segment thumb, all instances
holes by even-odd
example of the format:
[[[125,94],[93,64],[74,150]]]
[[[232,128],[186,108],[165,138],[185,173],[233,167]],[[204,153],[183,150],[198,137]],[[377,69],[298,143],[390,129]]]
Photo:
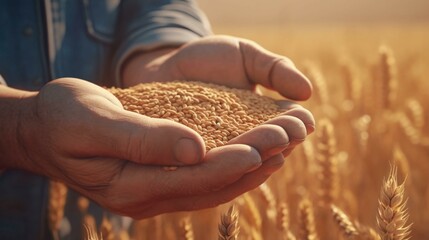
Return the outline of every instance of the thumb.
[[[198,133],[184,125],[169,120],[152,118],[135,113],[122,110],[118,110],[119,112],[112,117],[97,122],[97,126],[94,128],[96,136],[105,136],[102,138],[108,140],[99,142],[98,150],[107,156],[119,158],[142,164],[165,165],[169,165],[178,166],[198,163],[204,158],[205,150],[205,145],[203,139]]]
[[[245,40],[240,41],[240,50],[242,54],[245,71],[248,77],[255,83],[277,91],[284,96],[290,99],[297,100],[306,100],[311,96],[312,90],[312,86],[309,80],[298,70],[290,59],[273,53],[263,48],[259,45],[253,42]]]

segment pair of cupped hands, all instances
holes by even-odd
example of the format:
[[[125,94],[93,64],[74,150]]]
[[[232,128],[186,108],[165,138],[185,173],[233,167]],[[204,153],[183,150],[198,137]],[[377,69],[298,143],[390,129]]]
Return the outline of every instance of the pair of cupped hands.
[[[283,165],[285,157],[314,130],[315,122],[311,113],[297,104],[286,100],[277,102],[284,110],[284,114],[268,121],[233,139],[226,145],[206,152],[203,140],[194,130],[169,120],[151,118],[124,110],[120,102],[106,90],[88,82],[76,79],[62,78],[48,83],[37,93],[28,93],[22,100],[26,106],[20,115],[18,139],[22,147],[23,160],[19,163],[19,167],[59,180],[113,212],[139,219],[167,212],[194,210],[213,207],[226,202],[258,186]],[[125,87],[148,81],[194,80],[219,84],[237,88],[252,89],[258,84],[274,90],[291,100],[307,100],[310,96],[313,88],[307,78],[295,68],[294,64],[287,58],[267,51],[252,41],[226,36],[212,36],[193,41],[178,48],[166,48],[135,55],[122,68],[122,82]],[[163,166],[180,166],[174,171],[165,171]]]

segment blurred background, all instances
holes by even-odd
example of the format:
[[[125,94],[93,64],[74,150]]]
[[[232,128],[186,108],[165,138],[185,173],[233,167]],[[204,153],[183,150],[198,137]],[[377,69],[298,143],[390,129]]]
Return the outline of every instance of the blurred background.
[[[256,189],[248,194],[257,205],[256,215],[261,219],[262,225],[254,224],[255,220],[245,215],[252,209],[248,202],[240,205],[241,197],[234,201],[242,215],[241,222],[241,239],[292,239],[285,231],[301,239],[310,239],[302,218],[310,211],[301,204],[307,197],[312,202],[315,215],[315,234],[321,239],[380,239],[387,239],[385,226],[391,221],[391,227],[395,226],[396,239],[401,239],[400,234],[405,234],[406,226],[411,223],[411,239],[429,239],[429,212],[424,210],[429,200],[429,123],[429,98],[427,93],[429,86],[429,0],[322,0],[220,0],[216,1],[198,0],[200,7],[206,12],[216,34],[228,34],[253,40],[272,51],[289,57],[312,81],[314,88],[313,97],[302,104],[312,111],[318,123],[315,134],[311,136],[290,156],[283,169],[274,175],[263,188]],[[384,195],[379,193],[385,186],[391,163],[398,166],[398,185],[406,179],[403,197],[405,211],[390,220],[381,218],[379,213],[385,211],[379,201]],[[339,207],[358,229],[359,237],[345,234],[340,221],[333,221],[323,196],[330,196],[328,203]],[[270,208],[278,207],[282,203],[287,203],[288,230],[276,231],[276,220],[270,217]],[[265,91],[270,97],[281,97],[272,92]],[[205,218],[197,218],[195,213],[192,218],[198,222]],[[195,224],[194,229],[197,237],[199,227]],[[224,205],[217,213],[227,211]],[[276,199],[269,204],[267,199]],[[267,193],[267,187],[273,191]],[[214,225],[209,221],[204,224]]]
[[[322,1],[314,0],[252,0],[248,1],[242,0],[221,0],[215,1],[201,0],[198,1],[200,5],[208,15],[215,28],[218,26],[229,25],[234,25],[287,24],[317,24],[372,23],[404,23],[429,22],[429,1],[425,0],[361,0],[357,1],[327,0]]]

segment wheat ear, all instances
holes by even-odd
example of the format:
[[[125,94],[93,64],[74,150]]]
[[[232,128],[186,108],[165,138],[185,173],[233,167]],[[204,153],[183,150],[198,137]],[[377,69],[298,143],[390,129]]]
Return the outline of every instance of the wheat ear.
[[[83,218],[83,239],[88,240],[103,240],[103,237],[99,235],[102,233],[98,234],[97,232],[95,220],[92,216],[88,214]]]
[[[283,203],[280,203],[278,207],[277,218],[277,227],[282,233],[283,240],[291,240],[295,239],[295,237],[292,233],[290,229],[290,220],[289,211],[288,207],[286,203],[282,202]]]
[[[335,221],[339,227],[342,233],[348,238],[353,238],[353,237],[358,235],[358,232],[356,228],[347,215],[339,208],[336,205],[332,204],[331,207],[331,211],[333,215]]]
[[[100,227],[100,231],[103,238],[103,239],[108,240],[114,240],[115,238],[115,232],[114,234],[113,226],[109,219],[105,216],[104,216],[101,223]]]
[[[407,223],[409,216],[407,212],[406,205],[407,200],[404,200],[404,187],[405,181],[398,185],[397,176],[397,169],[396,165],[391,165],[389,174],[387,178],[384,182],[380,193],[378,210],[377,221],[382,240],[402,240],[409,239],[411,225]]]
[[[234,206],[233,204],[228,210],[226,213],[221,216],[221,222],[219,225],[219,236],[218,240],[237,240],[238,238],[239,231],[238,218],[239,215]]]
[[[299,223],[300,235],[300,239],[307,240],[317,240],[318,236],[316,232],[316,228],[315,223],[313,208],[312,204],[308,198],[304,198],[299,204]]]
[[[64,207],[66,203],[67,195],[67,187],[63,183],[52,180],[50,182],[49,197],[48,212],[49,226],[55,239],[59,239],[58,233],[64,214]]]
[[[194,238],[193,230],[192,227],[192,223],[190,217],[186,217],[182,219],[180,224],[181,226],[181,239],[186,240],[193,240]]]
[[[320,191],[319,193],[322,205],[325,207],[329,208],[329,206],[337,196],[338,192],[338,179],[337,160],[337,156],[335,155],[336,149],[336,139],[334,135],[334,130],[333,125],[330,120],[326,119],[319,120],[319,127],[317,149],[317,153],[316,158],[321,170],[320,179]]]
[[[380,94],[379,97],[381,97],[380,102],[382,109],[387,109],[391,107],[396,98],[397,79],[396,78],[396,66],[395,59],[392,52],[388,47],[384,46],[380,46],[379,51],[379,60],[380,78],[378,82],[379,84],[378,88],[379,90],[378,94]]]

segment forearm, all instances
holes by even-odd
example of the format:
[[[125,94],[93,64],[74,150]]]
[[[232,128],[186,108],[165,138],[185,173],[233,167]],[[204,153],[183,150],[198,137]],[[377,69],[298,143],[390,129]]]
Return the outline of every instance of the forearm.
[[[28,114],[32,104],[30,104],[32,97],[37,93],[31,92],[23,91],[0,85],[0,154],[0,168],[13,168],[28,169],[26,167],[28,160],[24,150],[25,148],[22,143],[21,139],[22,135],[24,120],[28,120]]]

